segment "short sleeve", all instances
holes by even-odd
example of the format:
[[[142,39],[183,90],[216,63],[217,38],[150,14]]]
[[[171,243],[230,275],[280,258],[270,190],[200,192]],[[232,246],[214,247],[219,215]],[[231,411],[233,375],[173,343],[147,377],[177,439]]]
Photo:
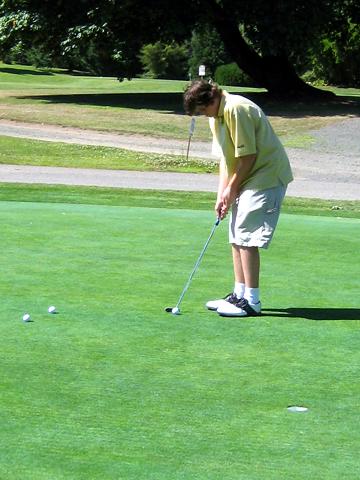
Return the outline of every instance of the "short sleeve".
[[[228,113],[228,117],[227,121],[230,135],[234,145],[234,153],[235,157],[245,156],[247,155],[256,154],[256,132],[255,123],[248,109],[241,106],[237,106],[232,108]]]

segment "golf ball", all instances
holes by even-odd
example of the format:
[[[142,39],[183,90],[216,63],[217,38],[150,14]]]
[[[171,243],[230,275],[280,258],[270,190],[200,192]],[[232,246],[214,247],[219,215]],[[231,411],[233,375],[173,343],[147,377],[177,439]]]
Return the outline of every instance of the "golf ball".
[[[173,313],[171,314],[178,315],[180,314],[180,309],[178,307],[174,307],[171,312]]]
[[[22,318],[24,322],[29,322],[31,319],[30,315],[28,314],[24,314]]]
[[[308,411],[308,408],[303,406],[289,406],[287,409],[288,411],[296,413],[303,413]]]
[[[56,307],[54,306],[49,306],[48,309],[48,313],[55,313],[56,311]]]

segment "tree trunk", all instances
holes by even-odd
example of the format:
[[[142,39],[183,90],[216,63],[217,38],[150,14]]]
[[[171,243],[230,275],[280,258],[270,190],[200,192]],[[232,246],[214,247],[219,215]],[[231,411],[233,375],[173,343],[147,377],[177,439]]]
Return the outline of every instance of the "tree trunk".
[[[220,36],[227,50],[240,69],[246,73],[260,86],[265,88],[271,93],[277,96],[294,98],[304,97],[334,98],[333,92],[326,91],[313,87],[302,80],[297,74],[293,66],[285,55],[262,57],[245,41],[241,34],[237,24],[229,14],[228,15],[215,0],[207,0],[204,2],[208,4],[209,20],[215,28]]]

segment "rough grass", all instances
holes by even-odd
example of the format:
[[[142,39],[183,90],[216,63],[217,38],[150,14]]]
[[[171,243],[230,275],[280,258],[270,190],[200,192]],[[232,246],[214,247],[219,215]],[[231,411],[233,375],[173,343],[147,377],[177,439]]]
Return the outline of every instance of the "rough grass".
[[[186,159],[186,142],[184,142],[184,155],[161,154],[146,152],[140,152],[111,147],[81,145],[33,140],[27,139],[0,136],[0,163],[5,164],[81,168],[89,168],[150,171],[158,171],[206,173],[216,172],[218,168],[217,162],[205,159],[193,158]]]
[[[182,92],[187,82],[143,79],[136,79],[119,83],[116,79],[69,75],[60,71],[44,71],[26,67],[1,64],[0,69],[0,118],[13,120],[54,124],[116,132],[135,133],[167,138],[185,139],[188,131],[188,118],[183,114],[182,101]],[[303,139],[310,131],[360,113],[360,103],[356,89],[333,90],[339,93],[339,97],[334,101],[304,103],[304,102],[286,102],[271,98],[261,89],[227,87],[229,91],[246,95],[261,105],[269,116],[274,128],[286,145],[304,147]],[[206,118],[198,118],[194,139],[209,141],[210,135]]]

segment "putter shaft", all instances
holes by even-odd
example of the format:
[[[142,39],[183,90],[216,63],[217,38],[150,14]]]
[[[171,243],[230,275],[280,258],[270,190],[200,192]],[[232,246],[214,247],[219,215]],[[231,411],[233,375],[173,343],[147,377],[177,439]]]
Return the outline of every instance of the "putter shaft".
[[[189,287],[193,277],[195,273],[198,268],[208,246],[217,226],[218,226],[220,222],[220,218],[217,218],[217,219],[213,226],[210,234],[199,256],[184,288],[181,294],[175,307],[175,308],[179,308],[179,306],[185,294]]]

